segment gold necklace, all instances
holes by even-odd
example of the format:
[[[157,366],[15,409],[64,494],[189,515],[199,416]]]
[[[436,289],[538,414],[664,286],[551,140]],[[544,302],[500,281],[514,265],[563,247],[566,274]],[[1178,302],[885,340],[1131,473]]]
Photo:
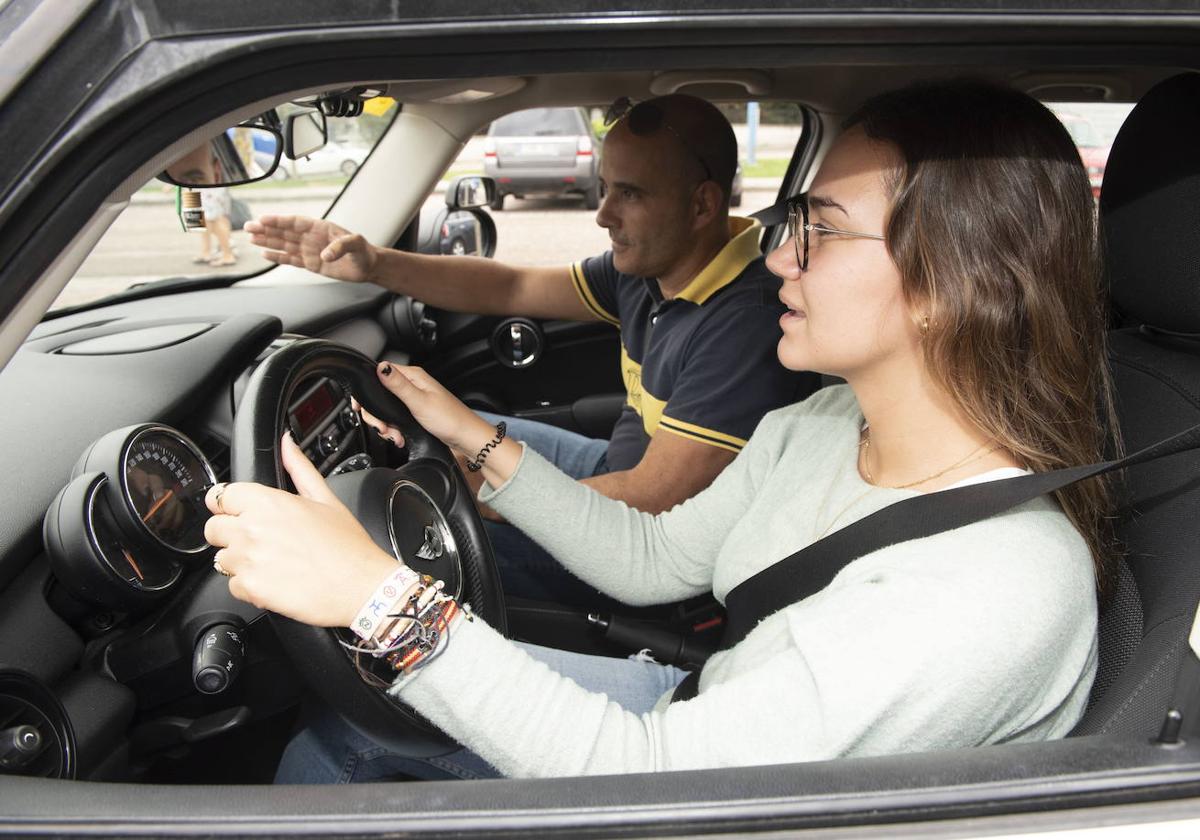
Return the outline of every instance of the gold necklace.
[[[968,453],[964,458],[945,468],[921,479],[900,485],[890,486],[884,486],[888,489],[907,489],[932,480],[975,461],[996,450],[996,446],[985,449],[987,442]],[[870,441],[868,428],[864,433],[864,438],[860,443],[864,474],[869,484],[876,484],[869,467],[869,449]]]
[[[981,458],[996,450],[995,446],[985,449],[986,443],[978,447],[961,460],[942,470],[916,481],[896,486],[877,486],[870,471],[867,456],[869,449],[869,429],[865,429],[863,440],[859,442],[858,458],[856,458],[856,469],[860,459],[863,472],[869,485],[866,491],[856,496],[833,517],[814,542],[823,538],[846,512],[876,489],[907,489],[939,477]]]
[[[881,489],[871,484],[864,492],[854,497],[848,504],[841,508],[837,514],[829,521],[825,528],[816,538],[814,542],[821,539],[829,533],[835,523],[852,507],[876,489]],[[865,469],[865,459],[862,458],[865,451],[865,444],[869,438],[864,435],[864,439],[860,441],[856,459],[856,469],[858,469],[858,464],[859,460],[863,460],[863,464]],[[867,473],[869,477],[869,469]]]

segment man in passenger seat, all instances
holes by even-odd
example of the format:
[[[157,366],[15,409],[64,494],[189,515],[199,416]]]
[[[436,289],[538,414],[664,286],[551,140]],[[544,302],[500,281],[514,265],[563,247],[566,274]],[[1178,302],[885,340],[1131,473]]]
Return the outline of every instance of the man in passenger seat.
[[[730,191],[737,162],[737,142],[729,122],[712,104],[694,97],[677,93],[636,104],[621,98],[610,108],[609,121],[615,123],[605,139],[599,173],[606,193],[595,221],[609,232],[612,249],[566,268],[515,267],[484,258],[418,255],[377,246],[325,220],[271,215],[245,225],[253,243],[266,249],[265,258],[349,282],[371,282],[443,309],[473,313],[608,322],[620,329],[621,367],[627,398],[610,440],[597,440],[536,421],[488,416],[490,422],[506,421],[508,436],[521,440],[573,477],[612,498],[649,513],[663,512],[707,487],[740,450],[765,412],[803,399],[820,385],[814,374],[789,372],[775,358],[784,306],[778,299],[780,281],[766,269],[758,242],[761,228],[756,221],[729,216]],[[521,532],[484,509],[505,591],[511,595],[590,606],[600,597]],[[398,432],[367,416],[366,420],[396,444],[404,444]]]

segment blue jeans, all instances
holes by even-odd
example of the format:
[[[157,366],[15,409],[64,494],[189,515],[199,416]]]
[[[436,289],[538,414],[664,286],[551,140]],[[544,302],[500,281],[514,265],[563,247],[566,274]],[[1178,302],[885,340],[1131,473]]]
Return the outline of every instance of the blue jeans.
[[[409,758],[392,753],[368,739],[330,710],[323,709],[307,717],[307,726],[287,744],[274,780],[280,784],[362,783],[403,777],[431,780],[497,778],[502,775],[480,757],[464,747],[446,755],[428,758]],[[674,667],[634,658],[624,659],[589,655],[516,642],[517,646],[589,691],[602,692],[627,711],[638,714],[649,712],[664,693],[677,685],[688,673]]]
[[[613,607],[616,603],[569,572],[544,549],[514,526],[485,520],[485,526],[492,546],[505,595],[588,608]],[[489,423],[506,422],[508,436],[524,443],[572,478],[581,479],[609,472],[606,456],[609,441],[591,438],[541,422],[479,412]]]

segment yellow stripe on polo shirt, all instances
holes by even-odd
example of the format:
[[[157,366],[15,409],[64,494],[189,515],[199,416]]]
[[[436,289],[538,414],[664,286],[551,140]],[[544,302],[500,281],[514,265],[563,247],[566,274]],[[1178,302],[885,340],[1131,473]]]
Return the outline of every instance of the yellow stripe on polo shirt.
[[[627,394],[627,402],[641,417],[643,393],[641,378],[642,368],[640,364],[632,359],[622,343],[620,357],[620,372]]]
[[[669,431],[688,439],[722,448],[736,453],[741,451],[747,441],[735,436],[664,416],[666,401],[659,399],[644,389],[641,376],[642,366],[631,359],[622,345],[621,352],[621,371],[627,394],[627,403],[641,417],[646,434],[652,437],[659,430]]]
[[[584,276],[581,263],[577,263],[570,267],[571,275],[575,290],[586,307],[600,319],[618,327],[620,323],[618,318],[603,307],[595,297]]]
[[[664,431],[668,431],[686,438],[737,453],[744,447],[747,441],[737,437],[689,423],[661,415],[657,428]]]
[[[758,240],[762,228],[757,220],[744,217],[730,217],[729,224],[731,238],[717,255],[676,297],[699,305],[739,276],[748,263],[762,256]]]

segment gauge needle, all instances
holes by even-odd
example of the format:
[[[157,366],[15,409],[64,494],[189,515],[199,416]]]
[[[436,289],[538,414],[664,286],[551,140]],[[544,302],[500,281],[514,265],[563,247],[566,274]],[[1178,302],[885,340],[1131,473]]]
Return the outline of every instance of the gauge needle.
[[[130,552],[123,547],[121,549],[122,553],[137,576],[139,580],[144,580],[144,576]]]
[[[174,491],[171,489],[165,492],[162,496],[158,498],[148,512],[142,517],[142,521],[146,522],[156,514],[168,500],[172,498]]]

